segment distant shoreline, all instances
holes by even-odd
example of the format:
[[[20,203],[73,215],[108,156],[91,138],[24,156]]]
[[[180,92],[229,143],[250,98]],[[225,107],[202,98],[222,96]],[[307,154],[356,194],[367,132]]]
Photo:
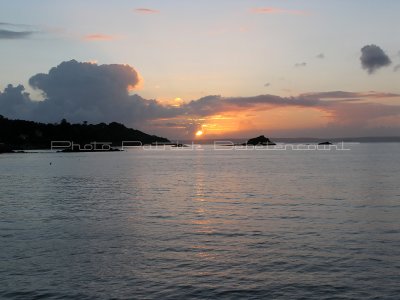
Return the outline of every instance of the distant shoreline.
[[[339,143],[343,142],[348,143],[400,143],[400,136],[393,137],[348,137],[342,138],[338,137],[334,138],[318,138],[310,137],[288,138],[271,137],[270,139],[275,142],[280,143],[291,143],[296,144],[319,143],[329,141],[333,143]],[[212,144],[216,141],[227,141],[232,142],[235,144],[241,144],[246,142],[248,140],[245,138],[220,138],[218,139],[207,139],[197,140],[193,141],[194,143],[201,144]],[[181,143],[186,143],[184,144],[192,143],[192,141],[193,140],[177,140]]]

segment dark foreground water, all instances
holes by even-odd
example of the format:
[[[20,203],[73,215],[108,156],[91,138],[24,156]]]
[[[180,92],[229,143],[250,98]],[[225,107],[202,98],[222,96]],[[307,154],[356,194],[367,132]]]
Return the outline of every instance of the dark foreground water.
[[[351,151],[268,151],[215,151],[208,147],[205,151],[154,151],[134,150],[118,153],[66,153],[0,154],[0,299],[295,299],[400,299],[400,144],[365,144],[350,146]]]

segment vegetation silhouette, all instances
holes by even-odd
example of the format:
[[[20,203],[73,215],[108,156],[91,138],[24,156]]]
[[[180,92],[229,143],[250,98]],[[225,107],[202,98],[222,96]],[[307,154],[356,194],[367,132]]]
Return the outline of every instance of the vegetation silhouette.
[[[51,141],[70,141],[79,144],[86,144],[94,141],[99,142],[112,142],[113,145],[121,145],[121,141],[139,141],[143,144],[160,143],[169,143],[170,141],[165,138],[147,134],[138,130],[125,127],[124,125],[116,122],[109,123],[89,124],[85,121],[81,124],[71,124],[66,119],[62,119],[60,123],[52,124],[48,124],[22,120],[11,120],[0,115],[0,152],[13,152],[10,150],[49,149],[51,145]]]

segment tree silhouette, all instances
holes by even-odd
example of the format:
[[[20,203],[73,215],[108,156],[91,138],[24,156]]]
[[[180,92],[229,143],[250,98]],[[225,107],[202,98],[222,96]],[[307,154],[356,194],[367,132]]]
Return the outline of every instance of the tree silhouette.
[[[59,124],[47,124],[21,120],[10,120],[0,115],[0,143],[14,149],[46,149],[50,148],[51,141],[71,141],[75,143],[86,144],[94,141],[99,142],[111,142],[115,145],[121,145],[121,141],[139,141],[143,144],[157,143],[168,143],[168,139],[144,133],[138,130],[127,128],[122,124],[115,122],[108,124],[102,123],[93,125],[86,122],[82,124],[70,124],[66,119],[62,119]]]

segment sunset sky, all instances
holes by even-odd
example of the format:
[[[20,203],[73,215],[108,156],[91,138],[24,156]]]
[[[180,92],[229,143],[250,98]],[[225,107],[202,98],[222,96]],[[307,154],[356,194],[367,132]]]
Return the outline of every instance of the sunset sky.
[[[400,23],[398,17],[400,1],[352,0],[279,0],[275,1],[215,0],[190,1],[184,0],[104,0],[66,1],[44,0],[33,1],[15,0],[0,0],[0,114],[6,117],[58,123],[63,117],[72,122],[88,121],[92,123],[117,121],[152,134],[162,135],[171,139],[235,137],[249,137],[260,134],[273,137],[291,137],[400,136]],[[200,137],[194,137],[200,129],[204,134]]]

